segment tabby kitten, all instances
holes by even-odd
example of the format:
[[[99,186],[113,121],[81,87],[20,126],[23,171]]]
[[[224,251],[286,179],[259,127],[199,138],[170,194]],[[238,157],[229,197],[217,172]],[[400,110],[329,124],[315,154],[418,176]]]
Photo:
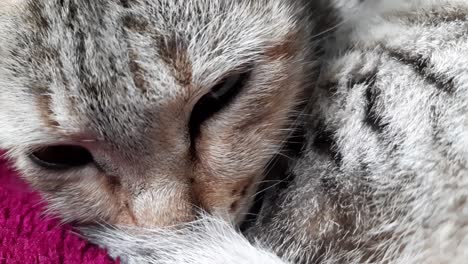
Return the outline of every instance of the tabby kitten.
[[[0,147],[9,150],[8,154],[29,183],[44,195],[53,211],[59,213],[65,221],[111,224],[113,228],[87,228],[82,232],[127,263],[464,263],[468,245],[466,189],[468,157],[467,101],[468,5],[464,0],[335,1],[235,0],[150,1],[136,0],[46,0],[42,1],[8,0],[0,5]],[[287,171],[275,178],[266,173],[277,169],[277,157],[290,156],[284,146],[293,131],[303,131],[305,142],[299,157],[287,161]],[[247,239],[235,231],[240,224]],[[263,198],[253,202],[256,193],[261,193]],[[245,219],[252,212],[256,217]]]
[[[249,208],[268,161],[279,152],[293,125],[297,108],[302,99],[311,69],[312,51],[310,41],[313,25],[308,21],[302,1],[229,1],[217,0],[177,1],[55,0],[37,1],[15,0],[3,4],[1,17],[0,84],[0,147],[6,149],[25,179],[45,196],[53,211],[59,213],[64,220],[85,223],[98,221],[116,225],[129,225],[141,227],[164,227],[196,220],[199,210],[215,214],[231,222],[241,223]]]

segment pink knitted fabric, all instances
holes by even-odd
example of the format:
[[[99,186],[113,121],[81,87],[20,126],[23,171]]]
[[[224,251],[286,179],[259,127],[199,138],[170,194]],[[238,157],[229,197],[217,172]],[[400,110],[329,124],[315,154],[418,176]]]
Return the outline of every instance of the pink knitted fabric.
[[[57,220],[45,217],[42,213],[43,207],[37,194],[29,190],[27,186],[21,181],[13,171],[8,168],[5,161],[0,160],[0,264],[14,264],[18,263],[37,264],[51,264],[55,263],[74,264],[88,263],[103,264],[118,263],[111,260],[108,256],[105,251],[85,241],[71,231],[71,227],[67,225],[59,225]]]

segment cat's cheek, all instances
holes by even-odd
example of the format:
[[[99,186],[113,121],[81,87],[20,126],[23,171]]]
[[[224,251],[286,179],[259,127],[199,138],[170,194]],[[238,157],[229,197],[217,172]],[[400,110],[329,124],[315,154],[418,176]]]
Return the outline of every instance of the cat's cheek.
[[[242,169],[230,171],[231,174],[228,174],[220,168],[216,169],[215,160],[210,160],[209,156],[203,161],[205,165],[196,167],[192,184],[191,189],[192,196],[196,198],[195,202],[205,211],[209,213],[225,219],[231,222],[237,223],[241,221],[250,207],[255,191],[256,184],[261,178],[263,171],[262,167],[251,168],[247,171],[242,171]],[[240,168],[243,165],[239,164]]]

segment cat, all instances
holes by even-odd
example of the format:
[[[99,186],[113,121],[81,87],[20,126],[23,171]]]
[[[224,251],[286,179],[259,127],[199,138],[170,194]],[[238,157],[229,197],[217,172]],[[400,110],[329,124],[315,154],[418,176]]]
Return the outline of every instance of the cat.
[[[49,205],[49,212],[77,225],[101,224],[145,228],[171,227],[197,220],[204,213],[215,215],[230,223],[241,225],[252,206],[254,197],[268,164],[282,150],[283,145],[296,125],[297,113],[301,109],[314,65],[313,35],[315,21],[306,9],[314,7],[306,1],[247,1],[203,0],[199,1],[87,0],[8,0],[0,6],[0,148],[7,150],[7,156],[31,187],[40,192]]]
[[[48,200],[51,211],[58,213],[65,222],[89,223],[97,221],[115,225],[132,225],[142,227],[160,227],[193,221],[201,210],[218,215],[231,222],[242,222],[267,164],[279,151],[291,128],[306,88],[313,63],[314,51],[310,44],[313,31],[313,20],[306,14],[303,1],[180,1],[106,0],[98,1],[58,0],[36,1],[16,0],[9,4],[1,18],[1,88],[0,147],[4,149],[28,182]]]
[[[119,257],[126,263],[463,263],[466,258],[466,207],[464,187],[467,176],[467,99],[468,3],[462,0],[420,1],[333,1],[278,1],[51,1],[8,0],[1,10],[0,23],[0,144],[33,187],[41,191],[53,210],[66,221],[103,223],[103,228],[89,227],[82,230],[91,240],[108,248],[113,256]],[[245,237],[236,232],[240,226]]]

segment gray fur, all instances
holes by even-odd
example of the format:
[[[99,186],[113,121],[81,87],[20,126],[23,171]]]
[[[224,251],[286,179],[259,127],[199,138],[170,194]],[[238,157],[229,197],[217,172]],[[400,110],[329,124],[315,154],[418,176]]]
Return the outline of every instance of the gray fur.
[[[261,237],[279,252],[291,259],[306,263],[465,263],[467,255],[467,205],[466,200],[468,149],[467,96],[468,64],[468,4],[462,1],[441,1],[437,2],[418,2],[416,7],[385,10],[381,17],[363,21],[351,32],[338,31],[340,41],[324,60],[321,78],[314,93],[308,128],[308,146],[292,173],[295,177],[293,183],[277,197],[278,190],[272,190],[271,203],[265,207],[256,227],[251,230],[256,238]]]
[[[87,229],[83,232],[92,240],[108,248],[113,256],[121,256],[125,263],[393,263],[465,263],[468,256],[468,204],[466,200],[468,183],[468,3],[462,0],[337,1],[333,4],[343,23],[323,42],[326,52],[320,58],[320,74],[317,79],[309,80],[313,87],[307,107],[299,120],[304,121],[306,143],[299,158],[292,161],[287,184],[276,184],[266,191],[266,199],[254,225],[244,232],[250,242],[238,234],[233,226],[206,216],[175,231],[168,229],[139,229],[111,228]],[[3,123],[8,123],[0,134],[0,144],[15,153],[15,146],[32,143],[6,138],[14,126],[19,127],[20,119],[12,115],[1,119]],[[5,92],[0,97],[3,106],[10,107],[18,101],[10,99],[15,95]],[[22,88],[25,84],[21,80],[9,78],[9,82],[4,81],[0,87],[5,91],[14,86],[13,80]],[[9,43],[8,35],[2,34],[2,42]],[[17,112],[28,107],[18,104]],[[31,99],[26,95],[23,99],[26,105]],[[84,99],[99,98],[87,94]],[[169,74],[155,71],[155,76]],[[0,49],[0,55],[9,49]],[[5,79],[5,69],[0,76]],[[14,19],[2,23],[11,24]],[[29,91],[24,87],[24,95]]]
[[[467,256],[467,205],[466,201],[468,149],[467,107],[468,56],[468,5],[462,1],[403,1],[393,5],[384,1],[380,16],[359,17],[356,21],[349,17],[352,12],[347,9],[341,10],[343,17],[356,24],[341,26],[327,45],[328,53],[324,56],[320,79],[311,97],[311,108],[307,115],[307,145],[291,172],[289,187],[278,187],[270,189],[256,224],[245,233],[254,241],[261,241],[284,259],[296,263],[465,263]],[[228,261],[232,258],[229,252],[222,252]],[[373,11],[364,7],[359,12]]]

